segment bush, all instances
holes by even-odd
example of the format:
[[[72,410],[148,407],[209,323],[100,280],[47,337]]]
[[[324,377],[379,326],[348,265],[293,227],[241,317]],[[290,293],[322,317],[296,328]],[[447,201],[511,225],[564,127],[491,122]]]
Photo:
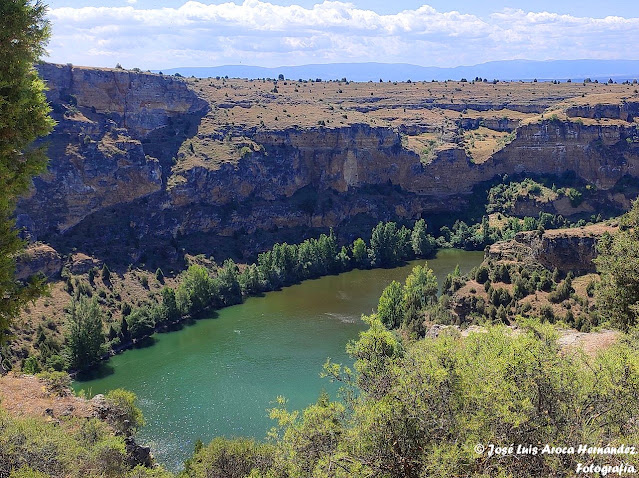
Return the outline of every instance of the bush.
[[[553,311],[552,307],[548,305],[545,305],[541,307],[540,312],[540,318],[545,321],[549,322],[554,323],[555,319],[554,311]]]
[[[489,272],[487,267],[482,264],[476,269],[475,274],[475,279],[478,283],[483,284],[488,280],[489,276]]]
[[[62,424],[47,422],[39,418],[12,418],[5,411],[0,409],[0,472],[0,476],[15,478],[68,477],[98,478],[109,477],[114,478],[126,476],[128,468],[124,439],[113,436],[106,424],[97,419],[73,418],[65,419]]]
[[[122,389],[114,389],[106,394],[105,398],[110,408],[110,412],[108,416],[109,423],[114,427],[117,432],[127,436],[134,434],[145,422],[141,410],[137,407],[136,402],[137,398],[135,394],[129,391]]]
[[[443,331],[437,338],[412,342],[401,352],[394,335],[373,320],[358,342],[349,346],[358,371],[357,382],[363,393],[352,402],[353,411],[344,417],[327,403],[312,405],[298,415],[281,412],[275,416],[284,422],[284,433],[279,434],[275,464],[255,476],[376,476],[409,478],[431,476],[564,476],[576,467],[580,455],[562,455],[561,461],[554,455],[540,454],[523,458],[513,453],[491,461],[473,451],[476,443],[568,443],[578,437],[578,443],[591,443],[595,446],[634,442],[639,438],[637,429],[626,426],[634,421],[639,404],[639,349],[634,342],[618,344],[594,357],[563,353],[553,327],[519,319],[521,333],[514,334],[504,326],[493,327],[461,337],[459,333]],[[329,363],[326,367],[331,377],[350,372]],[[257,466],[252,453],[244,466]],[[222,470],[207,476],[225,476]],[[333,469],[342,470],[342,474],[332,474]],[[637,457],[631,457],[632,464],[636,467]],[[235,464],[236,458],[225,460]]]
[[[22,373],[33,375],[41,371],[41,367],[39,362],[35,356],[29,356],[24,362],[22,366]]]
[[[216,438],[194,455],[185,471],[186,476],[192,478],[242,478],[250,476],[265,476],[251,474],[252,470],[262,473],[266,472],[274,462],[275,451],[273,446],[261,444],[249,439],[238,439],[230,440],[222,438]]]
[[[36,375],[44,382],[48,392],[58,396],[66,396],[70,393],[71,379],[69,375],[65,372],[53,371],[55,372],[43,372]]]

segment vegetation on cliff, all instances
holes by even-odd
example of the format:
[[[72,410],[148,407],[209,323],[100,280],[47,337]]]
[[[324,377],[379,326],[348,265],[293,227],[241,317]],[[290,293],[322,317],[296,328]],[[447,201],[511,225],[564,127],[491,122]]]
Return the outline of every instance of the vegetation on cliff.
[[[42,374],[40,378],[11,375],[0,378],[2,402],[0,409],[0,476],[14,478],[69,477],[109,477],[118,478],[167,477],[172,476],[159,467],[151,468],[153,458],[136,444],[132,436],[136,429],[143,423],[141,414],[135,403],[135,395],[123,390],[113,390],[105,396],[88,400],[72,396],[69,387],[68,375],[57,372],[52,374]]]

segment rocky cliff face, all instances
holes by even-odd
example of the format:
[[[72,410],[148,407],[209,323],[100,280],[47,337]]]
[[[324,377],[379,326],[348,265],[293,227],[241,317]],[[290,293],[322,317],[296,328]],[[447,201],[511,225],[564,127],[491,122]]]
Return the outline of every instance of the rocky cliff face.
[[[614,189],[621,179],[639,175],[639,147],[636,123],[611,124],[585,124],[575,121],[544,120],[517,127],[513,141],[498,149],[484,162],[476,165],[462,148],[451,144],[439,149],[431,163],[423,163],[419,155],[404,146],[402,129],[357,122],[339,126],[243,128],[229,123],[210,131],[205,127],[220,117],[223,104],[210,104],[202,99],[193,85],[173,77],[116,70],[103,70],[44,64],[39,70],[51,89],[48,93],[58,125],[49,140],[51,161],[48,173],[34,181],[33,194],[19,203],[19,224],[27,228],[32,236],[54,242],[77,235],[88,249],[115,242],[136,250],[130,260],[140,258],[142,248],[156,240],[165,256],[175,255],[178,239],[203,234],[226,237],[261,231],[305,230],[332,227],[352,228],[362,220],[369,223],[394,218],[413,219],[427,215],[463,211],[469,204],[475,187],[502,175],[563,175],[569,171],[581,182],[594,185],[609,202],[624,208],[628,198]],[[250,145],[236,156],[213,162],[213,145],[226,145],[230,137],[241,137]],[[491,119],[496,132],[515,129],[515,119]],[[629,120],[636,113],[633,105],[621,107],[616,114]],[[458,128],[479,128],[480,121],[461,118]],[[437,128],[426,124],[417,128],[429,132]],[[243,246],[247,249],[260,247],[245,240]],[[200,154],[199,162],[190,163],[188,158]]]
[[[566,273],[570,271],[576,274],[594,273],[596,269],[592,260],[597,256],[596,245],[599,238],[606,232],[613,233],[615,228],[599,225],[578,228],[543,231],[532,231],[518,233],[512,241],[499,242],[490,246],[486,254],[487,258],[504,261],[535,262],[550,270],[557,268],[561,272]]]
[[[180,82],[154,75],[115,70],[82,69],[45,63],[38,68],[49,89],[47,96],[53,108],[53,117],[58,123],[52,135],[46,139],[49,149],[50,162],[48,173],[34,180],[32,195],[22,200],[19,205],[18,224],[27,228],[33,237],[48,233],[64,233],[95,211],[103,211],[112,206],[120,206],[162,190],[163,176],[170,167],[171,155],[208,107]]]

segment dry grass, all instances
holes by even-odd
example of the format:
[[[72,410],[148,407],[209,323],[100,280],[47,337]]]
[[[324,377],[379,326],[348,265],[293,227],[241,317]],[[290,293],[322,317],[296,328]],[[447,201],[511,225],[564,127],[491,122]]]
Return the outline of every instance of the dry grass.
[[[34,376],[11,374],[0,376],[0,406],[15,417],[54,417],[69,416],[89,418],[94,416],[94,411],[90,401],[70,395],[62,397],[54,395],[48,392],[43,382]]]
[[[478,129],[466,131],[463,139],[464,148],[472,159],[473,162],[479,164],[484,162],[490,158],[496,152],[503,148],[507,143],[507,138],[511,135],[507,132],[503,131],[497,131],[481,126]]]

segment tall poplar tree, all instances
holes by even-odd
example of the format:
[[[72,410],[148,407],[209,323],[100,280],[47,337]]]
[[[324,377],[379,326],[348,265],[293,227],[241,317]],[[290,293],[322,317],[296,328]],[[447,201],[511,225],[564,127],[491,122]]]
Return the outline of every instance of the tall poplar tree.
[[[46,166],[45,148],[32,146],[34,141],[50,132],[54,124],[49,115],[50,110],[44,94],[45,85],[35,72],[34,65],[44,53],[44,49],[50,34],[49,22],[45,19],[46,7],[41,1],[19,0],[1,0],[0,5],[0,345],[6,340],[8,327],[13,319],[27,302],[37,297],[43,288],[43,280],[35,277],[26,284],[15,280],[15,257],[24,247],[24,243],[19,237],[15,228],[14,213],[16,199],[27,191],[34,176],[42,172]]]

